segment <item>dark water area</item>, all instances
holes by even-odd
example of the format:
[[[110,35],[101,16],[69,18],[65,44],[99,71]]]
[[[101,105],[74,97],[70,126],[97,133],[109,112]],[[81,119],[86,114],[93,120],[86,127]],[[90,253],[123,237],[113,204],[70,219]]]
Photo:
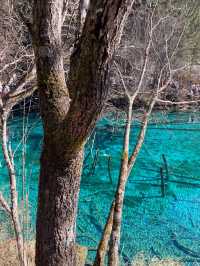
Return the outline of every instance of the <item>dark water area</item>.
[[[145,141],[129,179],[126,190],[125,204],[123,214],[122,236],[121,243],[121,256],[123,261],[128,263],[133,257],[142,252],[148,258],[154,257],[179,259],[187,265],[200,265],[200,140],[200,113],[174,113],[168,114],[156,113],[152,115],[149,125]],[[80,244],[92,247],[88,257],[91,261],[95,253],[92,249],[97,246],[113,197],[119,172],[120,160],[122,150],[124,122],[103,118],[97,125],[86,146],[84,166],[81,185],[79,204],[77,230],[77,240]],[[40,119],[35,115],[31,115],[27,118],[17,117],[10,121],[8,132],[12,147],[15,152],[15,161],[18,180],[18,190],[20,199],[24,198],[29,210],[27,217],[26,238],[34,237],[34,228],[36,213],[39,160],[43,133]],[[0,153],[0,187],[7,198],[9,194],[9,181],[2,153]],[[132,124],[131,139],[131,147],[134,146],[139,131],[140,123],[136,122]],[[160,168],[162,168],[164,176],[167,179],[165,197],[162,198]],[[5,222],[6,217],[3,211],[0,211],[0,224]],[[22,139],[23,131],[28,136]],[[163,158],[167,160],[167,171],[166,166]],[[23,167],[23,158],[25,158],[25,167]],[[25,183],[25,190],[21,189]]]

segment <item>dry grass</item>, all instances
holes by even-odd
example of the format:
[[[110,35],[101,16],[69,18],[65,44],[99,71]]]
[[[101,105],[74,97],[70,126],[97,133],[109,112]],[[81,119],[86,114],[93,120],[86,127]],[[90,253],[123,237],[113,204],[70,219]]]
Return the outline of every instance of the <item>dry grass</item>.
[[[1,242],[0,243],[0,266],[19,266],[18,258],[17,254],[16,241],[14,240],[5,240]],[[33,266],[35,265],[34,261],[35,251],[35,241],[29,241],[27,244],[26,248],[27,250],[28,264],[29,266]],[[87,247],[77,246],[77,266],[84,266],[87,255]]]
[[[13,238],[12,240],[5,240],[0,242],[0,266],[19,266],[18,258],[17,253],[16,242]],[[168,258],[160,260],[158,258],[154,258],[147,262],[144,254],[141,252],[136,255],[132,263],[132,266],[182,266],[184,265],[180,262],[170,258]],[[29,241],[26,246],[28,259],[28,266],[35,266],[34,260],[35,252],[35,241]],[[87,247],[85,247],[77,245],[77,266],[84,266],[85,264],[86,259],[87,255]]]
[[[0,266],[17,266],[19,265],[18,260],[17,250],[16,245],[16,241],[14,240],[5,240],[0,243]],[[31,241],[27,244],[26,249],[27,247],[28,264],[29,266],[33,266],[34,264],[34,241]]]

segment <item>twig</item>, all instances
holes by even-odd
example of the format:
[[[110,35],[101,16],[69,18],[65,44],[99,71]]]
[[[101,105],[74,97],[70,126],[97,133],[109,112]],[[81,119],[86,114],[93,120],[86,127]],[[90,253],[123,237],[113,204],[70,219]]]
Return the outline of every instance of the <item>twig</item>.
[[[7,211],[9,215],[13,215],[11,213],[11,210],[7,202],[3,196],[1,192],[0,193],[0,203],[5,211]]]

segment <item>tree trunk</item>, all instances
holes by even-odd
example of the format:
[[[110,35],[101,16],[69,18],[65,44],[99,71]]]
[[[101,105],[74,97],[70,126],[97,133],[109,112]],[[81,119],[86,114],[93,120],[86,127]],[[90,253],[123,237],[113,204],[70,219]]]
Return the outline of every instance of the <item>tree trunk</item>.
[[[115,197],[115,202],[113,218],[112,234],[111,235],[109,251],[109,256],[108,265],[111,266],[118,266],[119,264],[119,252],[120,238],[120,234],[122,218],[123,205],[125,189],[126,184],[128,176],[128,169],[129,147],[129,142],[131,126],[132,118],[132,111],[133,101],[129,96],[128,99],[128,103],[127,118],[125,130],[123,149],[122,153],[121,166],[120,170],[118,183],[116,192]]]
[[[129,145],[130,131],[132,119],[132,115],[133,97],[131,102],[129,102],[129,110],[126,125],[123,150],[123,155],[117,189],[115,197],[115,205],[113,218],[113,222],[112,231],[109,250],[109,260],[108,262],[109,266],[119,266],[119,254],[120,236],[120,232],[122,220],[122,216],[124,197],[126,184],[131,170],[134,165],[137,158],[139,152],[142,146],[147,128],[148,123],[148,119],[151,113],[156,101],[156,96],[153,96],[149,106],[148,111],[144,115],[141,128],[137,140],[136,144],[129,158],[129,155],[128,157]]]
[[[111,206],[107,220],[105,225],[104,230],[102,234],[102,237],[99,243],[95,259],[93,266],[104,266],[105,264],[105,257],[108,247],[108,245],[110,237],[112,231],[113,221],[113,217],[115,205],[115,201],[113,201]]]
[[[106,99],[108,91],[107,80],[110,64],[122,19],[131,1],[111,0],[92,0],[90,6],[83,31],[71,57],[68,82],[66,86],[63,62],[61,33],[63,18],[63,0],[34,0],[33,40],[36,62],[37,76],[40,99],[41,112],[44,130],[44,144],[42,154],[39,187],[39,200],[37,218],[36,251],[36,266],[75,266],[75,237],[76,215],[82,165],[83,148],[88,137],[95,125]]]
[[[36,265],[55,265],[59,266],[70,265],[75,265],[76,258],[75,256],[76,217],[80,179],[83,157],[83,150],[80,146],[80,150],[70,155],[66,154],[56,154],[54,150],[50,150],[48,145],[45,145],[41,160],[41,169],[39,189],[39,203],[38,208],[37,231]]]

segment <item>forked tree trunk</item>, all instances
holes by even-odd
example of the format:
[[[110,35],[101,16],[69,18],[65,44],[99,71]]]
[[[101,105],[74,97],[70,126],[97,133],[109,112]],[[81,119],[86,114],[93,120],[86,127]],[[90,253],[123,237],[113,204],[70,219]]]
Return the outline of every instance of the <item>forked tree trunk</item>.
[[[63,18],[63,0],[34,0],[34,19],[33,36],[37,73],[41,112],[44,130],[44,144],[42,154],[39,187],[39,200],[37,218],[36,251],[36,266],[75,266],[75,233],[77,206],[83,157],[82,159],[84,145],[89,134],[94,127],[106,99],[108,91],[107,78],[111,59],[123,17],[132,1],[128,0],[123,1],[119,0],[92,0],[80,40],[77,44],[71,57],[69,79],[66,87],[63,63],[61,33]]]
[[[149,105],[148,111],[144,115],[141,128],[137,139],[136,144],[130,156],[128,156],[129,146],[130,130],[132,119],[132,108],[133,102],[129,102],[129,109],[126,126],[125,131],[124,143],[123,150],[123,154],[120,171],[118,184],[115,196],[115,202],[113,220],[112,232],[111,237],[109,251],[109,260],[108,262],[109,266],[118,266],[120,262],[119,261],[119,254],[120,236],[120,232],[122,220],[122,216],[123,206],[125,191],[126,184],[131,170],[135,163],[140,150],[144,141],[148,123],[148,119],[151,113],[156,101],[157,95],[152,97],[152,99]]]

